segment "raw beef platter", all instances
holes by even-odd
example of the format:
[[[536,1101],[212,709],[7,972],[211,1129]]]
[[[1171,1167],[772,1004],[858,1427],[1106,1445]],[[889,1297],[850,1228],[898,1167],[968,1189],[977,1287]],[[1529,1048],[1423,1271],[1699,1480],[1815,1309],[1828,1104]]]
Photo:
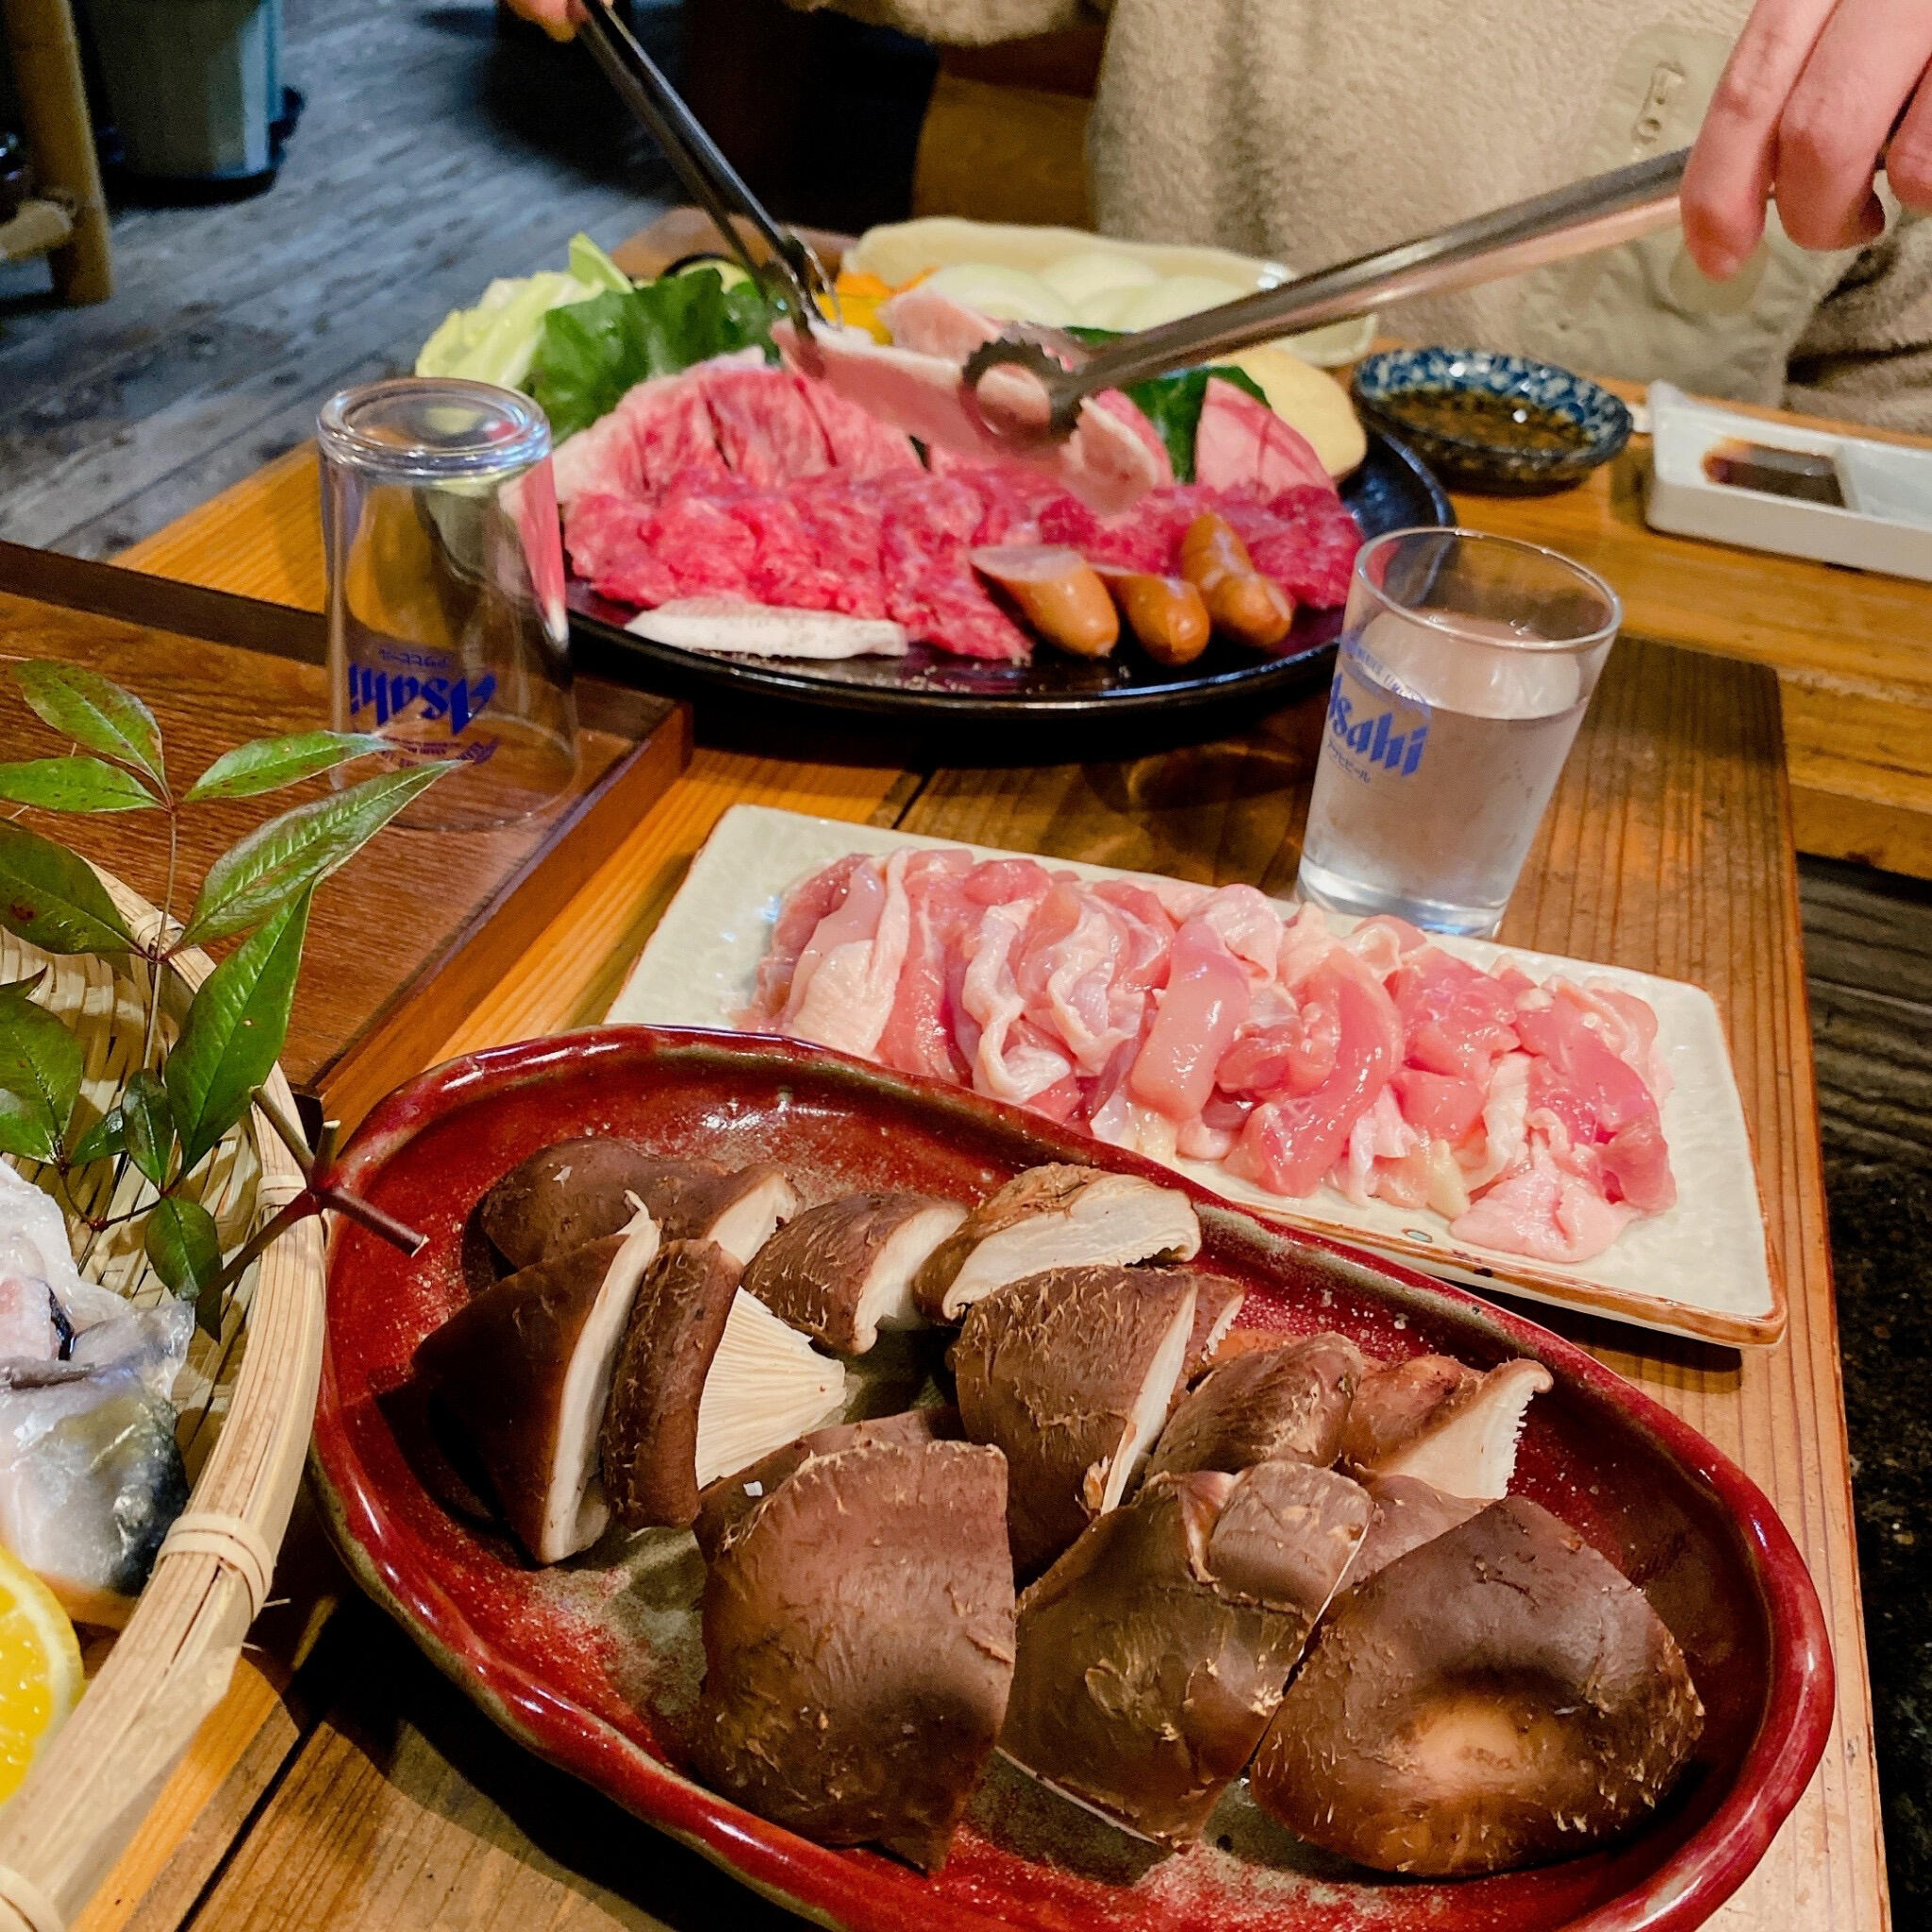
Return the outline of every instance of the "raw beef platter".
[[[1783,1307],[1762,1229],[1755,1171],[1720,1021],[1706,993],[1677,982],[1424,934],[1388,918],[1346,927],[1312,908],[1281,907],[1247,885],[1218,888],[995,853],[753,808],[736,808],[719,826],[612,1010],[614,1019],[732,1025],[816,1041],[909,1074],[949,1080],[1176,1167],[1232,1200],[1395,1252],[1449,1274],[1734,1342],[1775,1340]]]
[[[735,263],[708,258],[636,286],[581,236],[567,272],[494,284],[476,308],[453,314],[422,351],[418,373],[476,376],[527,388],[551,416],[567,557],[573,575],[638,636],[677,650],[794,660],[902,658],[920,645],[942,658],[1024,667],[1041,650],[1091,662],[1120,657],[1172,669],[1200,658],[1212,642],[1266,658],[1290,649],[1297,614],[1340,607],[1362,533],[1336,488],[1368,444],[1334,378],[1278,346],[1094,398],[1067,440],[1020,456],[991,436],[959,397],[961,362],[1023,310],[1082,329],[1042,281],[1016,308],[1014,282],[941,270],[892,287],[874,275],[846,274],[809,333],[778,315]],[[1065,266],[1075,283],[1139,290],[1147,272],[1129,254],[1095,248]]]

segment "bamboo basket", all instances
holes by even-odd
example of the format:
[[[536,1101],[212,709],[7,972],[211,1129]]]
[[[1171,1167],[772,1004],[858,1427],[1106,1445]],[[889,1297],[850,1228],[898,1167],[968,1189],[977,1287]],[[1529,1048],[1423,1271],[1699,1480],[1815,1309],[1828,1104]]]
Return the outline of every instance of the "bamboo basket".
[[[268,1249],[233,1292],[220,1339],[197,1333],[176,1397],[192,1488],[190,1501],[107,1661],[0,1816],[0,1932],[64,1932],[119,1856],[203,1721],[224,1696],[246,1631],[268,1591],[269,1575],[301,1478],[319,1378],[324,1320],[324,1239],[319,1216],[295,1224]],[[149,968],[144,960],[51,956],[0,932],[0,977],[10,980],[47,969],[36,999],[70,1019],[84,1044],[85,1079],[75,1116],[82,1126],[100,1114],[142,1052]],[[226,1137],[212,1159],[200,1197],[214,1215],[227,1253],[303,1190],[306,1182],[291,1154],[254,1113]],[[167,1294],[125,1226],[98,1241],[84,1272],[139,1301]],[[169,1039],[213,962],[191,950],[166,968],[158,1030]],[[92,1209],[109,1198],[118,1212],[144,1184],[130,1169],[115,1191],[111,1162],[83,1175],[77,1189]],[[158,928],[159,912],[106,874],[102,882],[139,939]],[[267,1097],[293,1120],[293,1098],[278,1066],[266,1085]]]

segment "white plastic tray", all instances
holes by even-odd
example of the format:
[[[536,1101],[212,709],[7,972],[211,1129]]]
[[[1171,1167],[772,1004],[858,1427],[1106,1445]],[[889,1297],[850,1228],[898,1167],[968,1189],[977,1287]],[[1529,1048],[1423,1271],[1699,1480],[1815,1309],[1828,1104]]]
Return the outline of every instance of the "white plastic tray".
[[[1658,382],[1648,389],[1654,465],[1645,512],[1650,525],[1658,530],[1932,582],[1932,450],[1803,428],[1696,402],[1670,384]],[[1713,446],[1729,439],[1833,458],[1846,507],[1839,508],[1713,482],[1705,473],[1704,459]]]

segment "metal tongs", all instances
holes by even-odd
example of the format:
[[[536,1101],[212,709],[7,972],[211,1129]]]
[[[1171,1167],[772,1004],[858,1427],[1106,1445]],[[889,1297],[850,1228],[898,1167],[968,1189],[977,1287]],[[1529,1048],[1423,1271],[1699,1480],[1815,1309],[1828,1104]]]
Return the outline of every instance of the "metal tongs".
[[[962,370],[962,390],[985,428],[1015,445],[1061,440],[1074,430],[1082,400],[1099,391],[1199,365],[1273,338],[1363,314],[1377,306],[1445,290],[1473,286],[1636,239],[1677,219],[1677,195],[1690,150],[1679,149],[1500,208],[1424,237],[1310,274],[1149,330],[1128,335],[1091,352],[1058,331],[1028,329],[1023,338],[1010,330],[974,352]],[[991,369],[1017,365],[1036,378],[1044,398],[1004,392],[982,403],[979,386]]]
[[[811,247],[767,211],[633,34],[612,0],[586,0],[582,37],[608,81],[663,153],[693,198],[705,210],[753,279],[783,307],[804,335],[810,337],[821,298],[829,296],[830,283]],[[769,254],[755,257],[739,225],[741,220],[749,225]]]

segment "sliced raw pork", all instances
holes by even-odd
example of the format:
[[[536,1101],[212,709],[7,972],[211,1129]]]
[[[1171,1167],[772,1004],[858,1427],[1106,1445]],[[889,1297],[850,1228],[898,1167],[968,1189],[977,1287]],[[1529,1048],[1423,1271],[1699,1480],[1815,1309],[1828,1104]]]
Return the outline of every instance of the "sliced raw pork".
[[[1167,477],[1145,439],[1117,416],[1104,409],[1085,407],[1072,434],[1063,441],[1041,444],[1037,453],[1016,451],[983,428],[963,400],[958,361],[877,341],[862,331],[823,328],[814,332],[809,348],[801,346],[792,328],[781,322],[773,336],[795,366],[825,382],[836,393],[925,444],[989,460],[1017,460],[1055,477],[1074,495],[1101,510],[1123,510]],[[1009,384],[995,371],[984,388],[989,399],[1000,399],[1003,387],[1024,398],[1033,386],[1022,375]]]
[[[1195,436],[1194,467],[1197,483],[1224,491],[1252,491],[1267,501],[1294,487],[1318,488],[1332,498],[1338,495],[1334,484],[1308,441],[1267,405],[1227,380],[1210,376],[1205,385]]]
[[[975,862],[965,851],[940,850],[843,859],[798,886],[785,902],[746,1023],[847,1047],[907,1072],[949,1078],[1154,1158],[1207,1159],[1280,1197],[1303,1198],[1325,1183],[1353,1200],[1442,1215],[1459,1240],[1551,1262],[1577,1263],[1602,1251],[1635,1216],[1665,1211],[1676,1198],[1656,1085],[1656,1016],[1641,1000],[1604,984],[1537,983],[1507,960],[1485,974],[1399,920],[1365,920],[1344,940],[1307,906],[1290,922],[1256,889],[1118,879],[1096,884],[1024,858]],[[973,515],[972,492],[956,477],[937,539],[956,544]]]

